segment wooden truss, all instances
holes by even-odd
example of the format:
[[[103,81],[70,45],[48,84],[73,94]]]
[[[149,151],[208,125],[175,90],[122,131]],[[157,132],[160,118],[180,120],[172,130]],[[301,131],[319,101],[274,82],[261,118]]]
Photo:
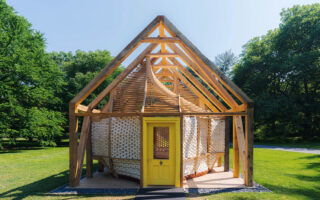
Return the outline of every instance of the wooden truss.
[[[164,16],[158,16],[139,34],[88,84],[69,102],[70,138],[70,186],[77,186],[80,180],[85,151],[87,148],[87,176],[91,176],[92,165],[90,134],[90,123],[95,118],[104,117],[137,115],[144,116],[182,116],[186,115],[207,116],[233,116],[234,160],[234,177],[239,177],[239,154],[244,177],[245,185],[253,186],[253,101],[227,77],[206,57]],[[81,104],[141,43],[149,43],[148,45],[114,81],[110,84],[87,106]],[[125,79],[127,83],[137,84],[141,90],[134,86],[127,88],[128,93],[137,94],[141,97],[138,103],[124,106],[114,99],[120,98],[123,94],[117,89]],[[167,110],[163,110],[148,106],[149,91],[159,94],[169,106]],[[80,141],[78,145],[78,117],[84,117],[81,130]],[[110,96],[109,101],[101,109],[97,109],[97,105],[108,96]],[[149,36],[158,30],[158,37]],[[244,127],[241,119],[244,118]],[[129,94],[128,99],[133,98]]]

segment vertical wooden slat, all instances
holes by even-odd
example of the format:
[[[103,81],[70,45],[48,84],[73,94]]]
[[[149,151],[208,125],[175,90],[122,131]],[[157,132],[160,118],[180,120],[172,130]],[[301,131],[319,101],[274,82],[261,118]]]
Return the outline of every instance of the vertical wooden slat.
[[[140,121],[140,186],[143,187],[143,169],[144,171],[143,166],[143,117],[141,116],[139,117]]]
[[[87,139],[88,141],[89,130],[91,122],[91,117],[89,116],[85,116],[83,120],[81,131],[80,140],[78,147],[77,158],[76,178],[76,185],[78,185],[79,184],[82,173],[84,157],[86,147]]]
[[[242,120],[241,116],[235,116],[236,122],[235,120],[236,128],[236,132],[238,144],[240,158],[241,164],[244,180],[245,184],[246,182],[246,174],[245,157],[246,152],[245,145],[245,138],[244,133]]]
[[[212,118],[208,117],[208,126],[207,141],[207,162],[208,170],[210,170],[210,159],[211,155],[208,153],[210,153],[211,137],[212,130],[211,119]]]
[[[245,165],[246,171],[246,186],[253,186],[253,141],[254,123],[254,109],[255,108],[251,107],[247,109],[248,113],[248,115],[246,118],[246,133],[245,137],[246,143],[246,161]]]
[[[92,133],[91,130],[91,126],[90,126],[87,144],[86,147],[86,177],[88,178],[92,178],[93,174],[93,167],[92,150],[92,144],[91,137]]]
[[[183,116],[180,116],[180,186],[183,187],[183,135],[184,137],[183,130]]]
[[[98,171],[100,172],[104,172],[104,165],[99,159],[98,161]]]
[[[197,119],[197,145],[196,154],[194,166],[194,170],[195,174],[197,173],[196,170],[197,170],[197,166],[199,161],[199,154],[200,138],[200,119],[199,117],[195,118]]]
[[[75,107],[74,105],[70,105],[69,108],[69,172],[70,170],[69,179],[70,187],[74,187],[77,186],[75,180],[76,182],[76,176],[77,158],[77,150],[78,142],[77,144],[78,134],[77,136],[78,130],[78,119],[75,115]]]
[[[233,118],[233,176],[234,178],[238,178],[239,176],[239,151],[237,137],[236,132],[235,115]]]
[[[222,156],[219,156],[217,164],[218,167],[221,167],[222,165]]]
[[[229,142],[230,136],[229,119],[229,117],[226,117],[225,120],[225,146],[224,163],[224,170],[225,172],[229,171],[229,161],[230,163],[229,154],[229,150],[230,146],[229,148],[230,140]]]

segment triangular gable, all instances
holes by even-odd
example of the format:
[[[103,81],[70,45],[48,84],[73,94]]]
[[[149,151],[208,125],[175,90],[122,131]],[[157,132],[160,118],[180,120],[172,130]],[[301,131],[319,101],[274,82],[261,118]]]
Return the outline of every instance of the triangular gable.
[[[160,67],[161,71],[168,71],[161,68],[168,64],[167,59],[175,65],[178,66],[179,71],[186,76],[189,75],[189,77],[187,77],[200,92],[195,91],[198,97],[204,100],[209,108],[211,103],[204,99],[203,99],[203,95],[207,98],[219,109],[223,112],[227,111],[226,107],[215,97],[198,81],[196,81],[183,69],[179,61],[174,58],[176,56],[180,57],[190,68],[196,68],[193,69],[216,94],[233,110],[238,111],[243,110],[243,105],[250,107],[253,104],[251,99],[227,77],[206,57],[165,17],[163,16],[158,16],[134,39],[129,44],[126,48],[119,53],[97,76],[70,101],[70,111],[75,111],[78,105],[96,89],[106,78],[110,74],[142,43],[151,43],[108,87],[103,90],[94,101],[89,104],[88,110],[93,108],[123,79],[147,56],[153,56],[151,62],[156,60],[161,57],[163,60],[153,67]],[[160,37],[148,37],[154,30],[159,27]],[[226,88],[244,104],[239,106],[233,98],[225,88]],[[160,44],[161,48],[160,53],[150,53]],[[165,43],[171,50],[175,53],[170,53],[165,50]],[[164,28],[169,34],[173,37],[164,37]],[[215,112],[219,111],[211,107],[211,110]],[[176,44],[176,43],[180,45],[180,49]],[[180,80],[184,78],[181,76]]]

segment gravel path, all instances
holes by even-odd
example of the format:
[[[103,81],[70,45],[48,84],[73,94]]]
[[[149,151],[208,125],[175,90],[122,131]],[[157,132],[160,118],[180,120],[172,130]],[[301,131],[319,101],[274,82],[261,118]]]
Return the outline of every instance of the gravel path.
[[[262,145],[254,145],[254,148],[256,148],[270,149],[275,150],[287,151],[296,152],[305,153],[316,154],[320,154],[320,149],[301,148],[291,147],[280,147],[276,146]]]

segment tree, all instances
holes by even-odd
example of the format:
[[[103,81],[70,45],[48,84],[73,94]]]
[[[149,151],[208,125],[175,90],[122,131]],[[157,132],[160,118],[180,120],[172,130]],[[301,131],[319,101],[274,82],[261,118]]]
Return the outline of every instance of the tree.
[[[24,18],[15,14],[14,10],[5,3],[4,1],[0,0],[0,83],[0,138],[7,138],[10,142],[14,142],[16,138],[22,137],[31,140],[34,138],[42,145],[54,145],[54,138],[58,136],[62,135],[62,127],[65,122],[65,118],[60,112],[61,98],[62,87],[66,84],[63,80],[63,72],[52,61],[44,50],[45,46],[45,42],[41,33],[32,29],[30,23]]]
[[[230,77],[231,76],[230,71],[233,66],[234,66],[237,61],[237,58],[231,50],[230,48],[230,50],[223,52],[225,53],[218,54],[215,58],[215,63],[220,69],[224,74]]]
[[[239,62],[233,69],[233,80],[238,85],[255,101],[256,109],[255,115],[256,119],[257,136],[261,139],[272,138],[289,138],[312,139],[319,138],[320,126],[320,28],[320,4],[312,4],[314,5],[298,6],[281,11],[281,23],[278,29],[270,31],[264,36],[255,38],[249,41],[245,46]]]
[[[85,52],[78,49],[74,54],[70,52],[69,53],[61,52],[53,52],[49,55],[61,69],[65,74],[65,81],[67,84],[64,90],[62,98],[64,103],[63,102],[64,112],[68,114],[68,104],[73,97],[78,93],[107,65],[111,62],[113,58],[108,50],[100,50]],[[123,71],[123,67],[118,67],[84,102],[84,104],[89,104],[106,86],[112,82],[115,77]],[[106,98],[100,105],[104,104],[108,98]]]

